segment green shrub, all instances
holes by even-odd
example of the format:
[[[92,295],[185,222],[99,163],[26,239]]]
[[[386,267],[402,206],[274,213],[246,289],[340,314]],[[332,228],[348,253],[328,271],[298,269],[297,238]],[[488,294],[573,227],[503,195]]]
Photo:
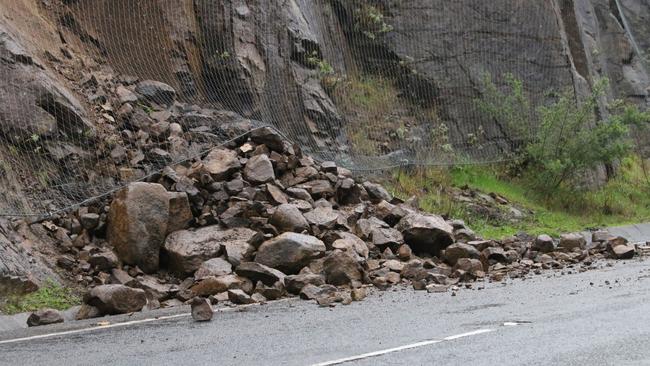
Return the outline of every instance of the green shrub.
[[[578,188],[583,180],[585,173],[605,164],[610,164],[629,155],[631,144],[629,137],[629,126],[644,124],[644,113],[631,106],[626,106],[620,111],[614,111],[608,119],[600,119],[597,113],[598,102],[608,84],[605,79],[596,83],[591,96],[577,104],[572,93],[563,93],[550,105],[533,108],[525,95],[523,83],[509,74],[506,78],[509,91],[503,92],[498,89],[489,77],[485,79],[485,94],[478,102],[479,109],[495,122],[500,124],[516,142],[514,149],[514,161],[533,186],[548,195],[564,185],[571,189]]]

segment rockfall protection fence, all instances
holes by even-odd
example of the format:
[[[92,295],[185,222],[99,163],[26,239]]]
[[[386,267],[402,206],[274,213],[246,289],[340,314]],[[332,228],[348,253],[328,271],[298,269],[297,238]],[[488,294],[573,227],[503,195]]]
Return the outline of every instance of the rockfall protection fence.
[[[169,167],[199,158],[204,151],[229,142],[260,126],[271,126],[318,160],[331,160],[352,170],[374,170],[413,164],[436,165],[477,164],[508,160],[519,136],[481,109],[488,88],[509,89],[508,78],[522,81],[526,98],[535,105],[548,101],[552,93],[575,88],[575,71],[565,24],[566,2],[503,0],[309,0],[244,2],[224,0],[76,0],[42,10],[60,30],[61,55],[31,53],[21,49],[19,39],[0,32],[0,170],[0,215],[41,215],[71,208],[120,188],[130,182],[166,172]],[[534,123],[533,116],[524,125]]]

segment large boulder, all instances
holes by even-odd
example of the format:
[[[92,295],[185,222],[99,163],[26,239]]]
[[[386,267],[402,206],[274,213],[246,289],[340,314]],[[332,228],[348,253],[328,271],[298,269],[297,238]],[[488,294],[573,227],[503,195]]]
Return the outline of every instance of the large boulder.
[[[325,244],[317,238],[312,236],[294,233],[284,233],[263,243],[259,248],[255,258],[255,262],[263,264],[272,268],[278,269],[286,273],[291,274],[297,273],[300,269],[307,265],[312,260],[321,257],[326,250]]]
[[[111,284],[113,285],[100,285],[90,290],[84,297],[84,303],[97,308],[103,314],[114,315],[140,311],[147,303],[145,291],[141,289],[128,287],[123,285]]]
[[[169,263],[169,268],[178,273],[185,274],[190,274],[197,270],[205,261],[219,256],[223,250],[224,243],[233,242],[243,245],[248,245],[247,242],[256,232],[246,228],[222,229],[219,225],[215,225],[192,230],[183,230],[175,232],[169,235],[165,241],[164,248],[167,254]]]
[[[447,223],[442,217],[435,215],[427,215],[416,213],[410,213],[399,221],[395,228],[403,234],[404,240],[412,249],[416,254],[423,253],[438,255],[441,250],[453,243],[454,239],[452,226]]]
[[[159,264],[159,252],[167,231],[169,216],[169,196],[163,186],[159,184],[137,182],[131,184],[119,192],[115,197],[110,207],[108,218],[108,240],[115,250],[120,260],[127,264],[137,265],[145,272],[152,273],[158,270]]]

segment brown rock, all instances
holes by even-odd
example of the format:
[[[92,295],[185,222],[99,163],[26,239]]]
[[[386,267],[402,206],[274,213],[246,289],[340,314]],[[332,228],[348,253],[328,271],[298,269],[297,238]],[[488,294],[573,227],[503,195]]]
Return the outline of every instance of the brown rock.
[[[100,271],[109,271],[116,267],[118,263],[118,259],[116,255],[110,250],[105,250],[100,252],[90,255],[88,259],[88,263],[96,269]]]
[[[361,301],[367,297],[367,291],[365,288],[361,287],[362,288],[356,288],[351,290],[351,297],[353,301]]]
[[[555,250],[555,245],[553,240],[550,236],[542,234],[542,235],[537,236],[537,237],[533,243],[532,248],[533,250],[538,251],[542,253],[547,253],[551,252]]]
[[[168,233],[169,233],[187,228],[193,217],[187,193],[183,192],[169,192],[169,208]]]
[[[611,250],[615,258],[623,260],[624,259],[632,259],[634,256],[636,252],[635,246],[633,245],[618,245],[614,247]]]
[[[232,289],[241,289],[243,283],[240,277],[233,275],[225,275],[217,277],[213,276],[206,277],[199,281],[198,283],[191,287],[191,292],[197,296],[208,296],[213,295]]]
[[[82,304],[77,313],[75,316],[76,321],[77,320],[81,320],[99,317],[103,315],[102,314],[101,311],[97,308],[93,306],[91,306],[87,304]]]

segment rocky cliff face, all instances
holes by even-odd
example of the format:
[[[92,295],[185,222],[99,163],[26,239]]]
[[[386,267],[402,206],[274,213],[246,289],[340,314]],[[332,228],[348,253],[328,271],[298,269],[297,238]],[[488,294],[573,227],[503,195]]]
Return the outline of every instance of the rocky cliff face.
[[[406,126],[406,137],[425,146],[432,142],[415,139],[438,124],[445,124],[453,145],[460,149],[478,128],[485,130],[485,142],[492,152],[482,151],[484,155],[498,155],[508,144],[510,136],[504,136],[503,126],[484,120],[474,103],[481,95],[483,78],[489,73],[499,85],[508,72],[524,81],[531,100],[541,105],[550,92],[571,89],[583,96],[596,79],[606,77],[612,80],[610,98],[624,97],[640,104],[647,103],[648,76],[641,58],[635,52],[628,34],[637,34],[639,49],[646,49],[648,4],[639,0],[621,1],[629,29],[625,29],[624,21],[614,0],[568,0],[541,2],[498,0],[489,3],[465,0],[452,3],[435,0],[399,1],[304,1],[193,1],[189,0],[128,2],[80,0],[71,5],[68,15],[83,32],[96,35],[96,44],[109,63],[122,73],[164,81],[175,87],[187,101],[233,110],[246,117],[273,124],[315,153],[328,157],[350,148],[345,131],[354,116],[342,115],[319,71],[319,62],[325,61],[340,78],[353,79],[370,74],[389,79],[399,90],[401,98],[414,102],[416,106],[435,109],[436,115]],[[413,160],[413,151],[401,144],[392,144],[384,153],[404,148],[401,157]]]

